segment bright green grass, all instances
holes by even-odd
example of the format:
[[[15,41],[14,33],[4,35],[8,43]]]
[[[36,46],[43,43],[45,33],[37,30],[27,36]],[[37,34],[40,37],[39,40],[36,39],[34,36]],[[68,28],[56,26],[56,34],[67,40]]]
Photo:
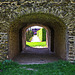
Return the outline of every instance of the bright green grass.
[[[75,65],[70,63],[69,62],[60,60],[61,61],[53,62],[55,63],[41,64],[27,65],[20,65],[13,62],[11,63],[12,62],[8,63],[8,62],[0,65],[3,66],[1,65],[5,66],[2,68],[3,72],[0,72],[0,75],[75,75]],[[30,68],[35,69],[33,70],[27,70],[25,69]],[[24,67],[25,67],[25,68],[24,69]],[[35,71],[36,70],[38,71]]]
[[[32,47],[40,46],[45,47],[46,46],[47,48],[46,42],[26,42],[26,45]]]

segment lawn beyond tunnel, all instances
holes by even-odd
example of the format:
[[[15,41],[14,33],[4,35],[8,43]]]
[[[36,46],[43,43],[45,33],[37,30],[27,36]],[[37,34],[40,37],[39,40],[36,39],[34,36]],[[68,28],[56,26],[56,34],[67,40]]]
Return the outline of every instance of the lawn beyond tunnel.
[[[32,47],[40,46],[45,47],[47,47],[46,42],[26,42],[26,45]]]

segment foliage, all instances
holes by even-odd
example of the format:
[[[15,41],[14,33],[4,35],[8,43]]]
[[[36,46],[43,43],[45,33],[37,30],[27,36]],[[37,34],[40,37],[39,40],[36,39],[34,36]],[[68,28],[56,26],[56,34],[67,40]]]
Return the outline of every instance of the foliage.
[[[29,40],[30,42],[32,40],[32,36]]]
[[[12,61],[11,59],[9,60],[5,60],[1,63],[5,65],[15,64],[16,66],[17,63]]]
[[[30,30],[29,29],[26,33],[26,41],[31,41],[31,37],[33,36],[33,32]]]
[[[75,59],[73,63],[75,66]]]
[[[16,64],[16,67],[13,61],[12,63],[13,63],[11,67],[11,61],[10,64],[7,65],[9,66],[5,65],[3,65],[8,67],[5,69],[4,70],[4,67],[2,72],[0,72],[0,75],[75,75],[75,65],[74,65],[67,61],[59,60],[59,61],[51,63],[44,64],[40,64],[26,65],[22,65]],[[27,70],[27,68],[31,68],[34,70]],[[36,72],[36,70],[37,70],[37,71]]]
[[[0,70],[4,69],[3,68],[2,62],[0,62]]]
[[[2,62],[0,62],[0,68],[1,70],[6,69],[12,67],[13,67],[13,64],[15,66],[19,64],[16,62],[11,61],[13,60],[5,60]]]
[[[46,41],[46,30],[43,28],[41,28],[41,29],[37,31],[37,35],[40,39],[42,41]]]
[[[46,43],[46,42],[26,42],[26,45],[32,47],[41,46],[45,47],[43,46],[47,46]]]

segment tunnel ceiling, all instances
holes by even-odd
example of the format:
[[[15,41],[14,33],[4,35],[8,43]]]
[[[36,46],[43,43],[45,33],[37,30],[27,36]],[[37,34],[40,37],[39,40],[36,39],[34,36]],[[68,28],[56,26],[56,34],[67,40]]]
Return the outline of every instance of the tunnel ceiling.
[[[10,27],[13,31],[14,28],[15,30],[18,29],[25,27],[28,25],[33,24],[41,24],[46,26],[55,27],[65,27],[65,25],[63,21],[59,18],[51,14],[37,13],[34,13],[30,14],[24,15],[20,17],[19,17],[12,22]]]

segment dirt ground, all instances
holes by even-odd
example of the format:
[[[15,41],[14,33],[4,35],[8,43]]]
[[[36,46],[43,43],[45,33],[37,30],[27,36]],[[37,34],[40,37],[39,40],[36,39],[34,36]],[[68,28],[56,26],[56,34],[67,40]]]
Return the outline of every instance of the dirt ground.
[[[43,64],[52,62],[60,60],[59,56],[58,58],[54,53],[49,53],[49,52],[48,48],[38,48],[26,47],[26,49],[20,53],[20,54],[13,58],[13,60],[21,64]]]

